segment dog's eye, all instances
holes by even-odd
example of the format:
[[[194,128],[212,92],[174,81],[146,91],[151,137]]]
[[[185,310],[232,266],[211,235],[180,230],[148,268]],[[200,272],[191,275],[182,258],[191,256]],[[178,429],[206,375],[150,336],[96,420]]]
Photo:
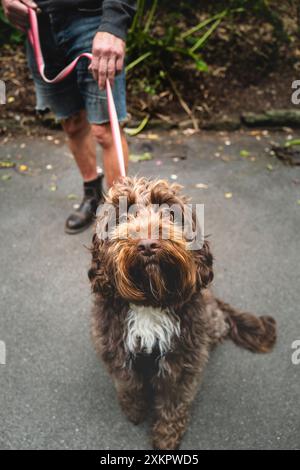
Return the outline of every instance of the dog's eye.
[[[161,208],[163,209],[159,209],[159,211],[160,215],[163,220],[168,221],[174,222],[175,218],[174,211],[173,211],[168,208]]]

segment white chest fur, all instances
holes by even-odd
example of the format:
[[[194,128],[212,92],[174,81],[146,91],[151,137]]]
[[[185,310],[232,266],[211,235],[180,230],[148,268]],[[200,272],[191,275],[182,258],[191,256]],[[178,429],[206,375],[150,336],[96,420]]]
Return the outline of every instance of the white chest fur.
[[[138,350],[143,350],[150,354],[157,342],[161,354],[163,354],[170,350],[173,336],[180,336],[180,325],[179,320],[159,308],[131,305],[128,314],[126,323],[127,327],[125,342],[128,351],[134,353]]]

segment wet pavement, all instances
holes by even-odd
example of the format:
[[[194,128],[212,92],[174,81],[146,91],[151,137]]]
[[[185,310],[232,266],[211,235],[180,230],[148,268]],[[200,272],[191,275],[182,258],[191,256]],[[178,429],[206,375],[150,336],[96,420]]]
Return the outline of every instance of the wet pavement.
[[[300,447],[300,366],[292,363],[292,342],[300,338],[299,284],[300,268],[300,167],[285,166],[267,152],[272,141],[283,142],[289,133],[236,132],[232,134],[202,133],[195,135],[152,131],[129,140],[134,157],[150,152],[152,159],[130,164],[130,174],[167,177],[184,185],[186,192],[194,201],[205,205],[205,233],[209,234],[215,259],[215,275],[214,288],[218,296],[240,308],[263,314],[272,314],[278,321],[279,338],[274,352],[268,355],[254,355],[227,342],[214,352],[207,368],[203,384],[193,405],[191,422],[181,449],[295,449]],[[94,353],[89,334],[91,298],[87,274],[90,257],[86,246],[90,244],[92,229],[76,236],[69,236],[64,233],[64,222],[73,205],[79,202],[81,195],[81,180],[60,132],[46,136],[47,130],[44,137],[17,137],[1,143],[0,160],[16,161],[19,171],[5,168],[0,173],[1,254],[0,289],[0,340],[6,343],[6,365],[0,365],[0,448],[45,449],[149,449],[149,422],[137,427],[128,422],[119,409],[111,381]]]

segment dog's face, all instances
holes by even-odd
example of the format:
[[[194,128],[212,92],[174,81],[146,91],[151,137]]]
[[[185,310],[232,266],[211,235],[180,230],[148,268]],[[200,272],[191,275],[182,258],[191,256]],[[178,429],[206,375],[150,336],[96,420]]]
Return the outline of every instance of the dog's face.
[[[102,210],[102,214],[98,218],[93,250],[93,263],[89,274],[94,290],[108,293],[109,288],[128,302],[162,307],[180,304],[189,299],[196,290],[206,286],[212,279],[212,258],[206,241],[199,250],[189,250],[189,241],[183,227],[186,198],[180,194],[180,187],[163,180],[151,181],[144,178],[127,178],[121,183],[115,184],[109,191],[107,202],[113,211],[109,213]]]

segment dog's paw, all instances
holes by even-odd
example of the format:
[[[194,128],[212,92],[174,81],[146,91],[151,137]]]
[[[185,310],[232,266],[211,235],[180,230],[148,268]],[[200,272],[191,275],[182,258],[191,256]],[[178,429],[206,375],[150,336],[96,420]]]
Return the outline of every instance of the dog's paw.
[[[175,437],[173,436],[164,436],[166,437],[158,436],[154,436],[152,440],[152,446],[154,450],[175,450],[179,449],[180,445],[180,439],[173,438]]]
[[[154,450],[175,450],[179,448],[181,440],[182,434],[177,428],[175,423],[171,423],[161,422],[159,421],[154,424],[152,431],[152,446]]]

